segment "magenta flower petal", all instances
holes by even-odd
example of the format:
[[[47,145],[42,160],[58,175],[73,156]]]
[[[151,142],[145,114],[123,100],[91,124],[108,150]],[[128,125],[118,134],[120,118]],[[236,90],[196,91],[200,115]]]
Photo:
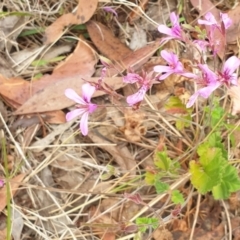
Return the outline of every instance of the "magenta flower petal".
[[[172,68],[168,66],[158,65],[153,68],[155,72],[161,73],[166,72],[168,72],[172,70]]]
[[[178,39],[182,40],[182,31],[181,27],[179,23],[179,19],[177,15],[173,12],[170,15],[170,19],[172,24],[172,28],[167,27],[166,25],[162,25],[162,24],[158,26],[158,31],[165,34],[169,35],[170,37],[165,38],[160,42],[165,42],[167,40],[175,38]]]
[[[80,128],[83,135],[86,136],[88,133],[88,118],[89,114],[90,113],[86,112],[82,115],[80,123]]]
[[[88,131],[88,115],[93,112],[97,109],[97,105],[92,103],[91,102],[91,98],[96,89],[88,83],[82,85],[82,92],[83,98],[77,95],[75,91],[71,89],[66,89],[65,92],[66,96],[78,103],[76,107],[78,107],[76,109],[66,114],[66,121],[70,121],[76,117],[79,116],[81,117],[80,124],[80,128],[83,135],[87,135]]]
[[[159,77],[159,80],[163,80],[167,78],[169,76],[175,72],[172,71],[171,73],[170,71],[164,74]]]
[[[222,83],[216,82],[216,84],[207,86],[208,87],[201,88],[201,89],[197,91],[200,96],[206,99],[212,94],[212,92],[216,90],[221,84]]]
[[[210,25],[217,25],[217,22],[214,16],[211,12],[209,12],[203,17],[207,20],[203,20],[199,19],[198,22],[199,24]]]
[[[195,75],[185,72],[182,64],[179,60],[177,55],[173,53],[169,52],[165,51],[167,50],[162,50],[161,53],[162,58],[166,60],[169,65],[170,66],[166,66],[158,65],[160,66],[155,66],[154,69],[155,72],[164,73],[166,73],[161,76],[160,76],[159,80],[162,80],[166,78],[171,74],[175,74],[173,73],[184,75],[187,77],[192,77]]]
[[[97,89],[93,86],[92,86],[88,83],[82,85],[82,89],[83,99],[88,103],[89,103],[93,94],[96,90]]]
[[[199,77],[195,74],[188,72],[184,72],[179,74],[187,78],[191,78],[195,79]]]
[[[205,51],[207,46],[209,46],[209,42],[208,42],[204,40],[195,40],[193,41],[195,45],[196,44],[200,49],[200,50]]]
[[[236,85],[237,87],[238,83],[238,79],[237,74],[232,74],[230,81],[230,82],[232,85]]]
[[[179,24],[179,19],[177,15],[176,16],[175,12],[171,12],[170,17],[171,23],[174,25]]]
[[[195,93],[191,96],[187,104],[186,105],[187,109],[188,108],[192,107],[196,100],[197,100],[198,96],[200,96],[206,99],[211,95],[213,91],[217,89],[221,84],[218,82],[214,85],[210,85],[201,89],[200,89]]]
[[[90,113],[94,112],[97,108],[97,105],[95,104],[89,103],[88,106],[88,112]]]
[[[134,94],[127,97],[127,103],[130,105],[128,106],[132,106],[137,103],[142,101],[146,93],[147,89],[144,87],[143,87],[139,89],[139,91]]]
[[[179,73],[179,74],[183,73],[184,69],[183,70],[183,66],[181,62],[178,62],[175,66],[174,71],[175,73]]]
[[[139,82],[143,80],[141,76],[135,73],[128,73],[127,75],[123,77],[123,81],[127,83],[133,84],[134,83]]]
[[[176,65],[177,61],[178,63],[178,59],[177,55],[176,55],[165,50],[162,50],[161,53],[162,58],[166,60],[169,64],[174,65]]]
[[[70,121],[78,116],[80,116],[87,110],[78,108],[76,109],[75,109],[71,111],[66,114],[66,120],[69,121]]]
[[[214,72],[210,70],[207,64],[198,64],[198,66],[202,72],[203,74],[203,79],[205,80],[205,84],[215,83],[218,79],[218,77]]]
[[[110,6],[106,6],[102,8],[104,9],[103,10],[107,12],[111,13],[117,17],[118,17],[118,15],[116,11],[111,7]]]
[[[227,72],[229,75],[233,73],[240,65],[240,59],[235,56],[233,56],[229,58],[225,63],[223,67],[223,68],[222,72]]]
[[[195,102],[197,99],[199,95],[199,93],[197,92],[193,94],[189,99],[188,103],[186,105],[187,109],[188,108],[192,107]]]
[[[85,101],[81,98],[83,97],[81,97],[72,89],[66,89],[65,92],[65,96],[74,101],[77,103],[84,105],[85,103]]]
[[[171,68],[175,73],[178,73],[183,71],[183,66],[181,62],[179,60],[177,55],[173,53],[169,52],[166,51],[166,50],[164,50],[162,51],[161,52],[162,59],[163,58],[167,61]]]
[[[3,187],[4,186],[4,182],[1,178],[0,180],[0,187]]]
[[[232,20],[229,18],[227,13],[220,13],[220,16],[224,25],[225,29],[228,29],[232,24]]]
[[[167,25],[162,25],[162,24],[158,26],[158,31],[161,33],[171,36],[173,36],[173,34],[172,29],[166,26]]]

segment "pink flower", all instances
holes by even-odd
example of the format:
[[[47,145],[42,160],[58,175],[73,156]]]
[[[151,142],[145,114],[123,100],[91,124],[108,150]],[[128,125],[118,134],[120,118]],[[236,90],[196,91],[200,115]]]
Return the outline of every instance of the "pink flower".
[[[195,102],[198,96],[200,96],[206,99],[207,98],[211,95],[212,92],[218,88],[221,84],[218,80],[218,75],[211,71],[206,64],[199,64],[198,66],[202,72],[202,77],[200,81],[198,83],[205,87],[203,87],[191,96],[187,104],[186,105],[187,108],[190,108]]]
[[[214,16],[211,12],[209,12],[203,17],[207,20],[198,19],[198,24],[202,24],[210,26],[214,26],[215,24],[217,27],[217,22]]]
[[[172,24],[172,28],[167,27],[167,26],[162,24],[158,26],[158,31],[161,33],[163,33],[170,36],[163,39],[162,41],[164,41],[172,39],[176,39],[183,40],[183,32],[179,23],[179,19],[177,15],[173,12],[170,15],[170,19]]]
[[[208,12],[204,17],[206,20],[199,19],[198,22],[200,24],[209,25],[207,26],[212,26],[213,30],[216,27],[220,29],[221,31],[221,26],[216,20],[214,16],[211,12]],[[224,13],[220,13],[220,17],[222,22],[223,22],[224,28],[227,29],[231,26],[232,22],[232,21],[228,16],[228,14]]]
[[[82,96],[84,97],[80,97],[74,90],[70,89],[66,89],[65,92],[66,97],[76,102],[77,104],[76,106],[77,108],[66,114],[66,119],[67,121],[71,121],[73,119],[78,116],[81,116],[80,124],[80,128],[83,135],[86,136],[88,133],[88,118],[89,114],[95,111],[97,107],[97,105],[90,102],[92,96],[96,89],[94,86],[92,86],[88,83],[82,85]]]
[[[194,40],[193,42],[201,51],[205,51],[208,46],[209,46],[209,42],[204,40]]]
[[[137,103],[142,101],[143,100],[146,93],[151,87],[153,82],[155,79],[156,78],[152,77],[153,72],[149,73],[150,74],[142,73],[143,77],[135,73],[128,73],[127,76],[124,76],[123,79],[124,82],[132,84],[135,83],[139,83],[137,84],[141,86],[140,87],[137,92],[127,97],[127,103],[131,106],[135,105]]]
[[[173,53],[170,53],[165,50],[162,50],[161,53],[162,58],[164,58],[168,64],[170,66],[166,66],[160,65],[154,67],[154,71],[160,73],[164,73],[166,74],[162,74],[159,78],[159,80],[163,80],[169,76],[174,73],[177,74],[179,74],[188,78],[196,78],[196,75],[185,71],[182,64],[179,60],[177,55]]]
[[[219,37],[217,40],[216,38],[215,29],[218,29],[225,38],[226,33],[225,30],[231,26],[232,22],[232,21],[228,16],[226,13],[220,13],[221,22],[218,23],[215,18],[213,14],[210,12],[208,12],[204,17],[206,20],[199,19],[198,22],[199,24],[203,24],[209,26],[208,32],[208,36],[209,46],[210,46],[215,56],[218,51],[221,44]],[[222,25],[221,23],[222,21]],[[222,40],[223,42],[223,39]]]
[[[225,85],[230,86],[230,84],[235,85],[237,85],[237,75],[238,74],[234,73],[240,65],[240,59],[235,56],[233,56],[229,58],[224,64],[221,72],[219,73],[222,78],[220,80],[221,82],[227,84]]]
[[[117,17],[118,17],[118,15],[116,11],[111,7],[110,6],[106,6],[102,8],[104,9],[103,10],[107,12],[111,13]]]
[[[236,70],[240,65],[240,59],[235,56],[232,56],[225,62],[221,71],[217,76],[217,74],[210,70],[206,64],[199,64],[198,66],[201,71],[202,71],[202,77],[200,81],[197,82],[205,87],[203,87],[191,96],[186,106],[189,108],[190,107],[194,104],[198,96],[200,96],[206,99],[207,98],[219,87],[224,84],[227,86],[233,85],[237,85],[237,74],[233,72],[237,71]]]
[[[232,20],[229,18],[227,13],[220,13],[220,16],[224,25],[225,29],[228,29],[232,24]]]
[[[3,179],[0,179],[0,188],[4,186],[4,182]]]

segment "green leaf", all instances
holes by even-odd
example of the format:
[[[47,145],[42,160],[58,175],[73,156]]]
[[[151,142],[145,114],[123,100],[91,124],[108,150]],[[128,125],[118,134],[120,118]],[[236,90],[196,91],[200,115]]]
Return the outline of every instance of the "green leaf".
[[[24,16],[33,16],[33,14],[31,14],[28,12],[1,12],[0,10],[0,18],[2,18],[8,16],[21,16],[19,17]]]
[[[229,164],[225,166],[221,182],[218,185],[214,187],[213,188],[212,192],[215,199],[225,199],[229,198],[230,194],[239,190],[240,190],[240,178],[239,180],[237,169]]]
[[[153,227],[151,228],[155,229],[157,228],[159,224],[159,220],[156,218],[151,218],[144,217],[140,218],[137,218],[136,221],[137,226],[138,224],[139,229],[142,233],[146,232],[146,231],[149,227]]]
[[[180,119],[176,120],[176,127],[178,130],[182,130],[186,127],[189,127],[190,125],[191,119],[192,119],[190,114],[182,116],[182,119]]]
[[[148,170],[145,174],[145,180],[147,184],[152,185],[153,185],[155,181],[155,176],[157,176],[153,173],[149,171]]]
[[[205,153],[204,155],[201,155],[199,160],[202,165],[203,165],[205,169],[207,169],[212,172],[215,171],[215,168],[219,168],[220,167],[215,165],[218,164],[227,162],[226,161],[222,156],[222,152],[220,148],[208,148]]]
[[[73,26],[72,27],[71,29],[74,30],[86,30],[86,25],[84,24],[81,24]]]
[[[182,24],[182,27],[185,29],[193,31],[196,29],[189,24]]]
[[[171,201],[175,204],[183,204],[184,202],[184,198],[182,194],[179,190],[173,190],[171,196]]]
[[[162,151],[161,153],[160,151],[156,153],[154,158],[154,162],[155,166],[156,166],[161,169],[167,171],[169,170],[170,166],[170,165],[172,161],[170,158],[168,158],[166,151]]]
[[[208,139],[209,146],[212,147],[220,148],[222,152],[223,157],[226,159],[227,159],[228,155],[224,145],[222,142],[222,140],[221,133],[219,132],[215,132],[211,134]]]
[[[32,66],[34,66],[38,67],[48,65],[46,64],[51,63],[58,62],[66,58],[65,56],[59,56],[52,59],[48,60],[40,59],[42,60],[36,60],[31,63]]]
[[[194,162],[196,161],[191,161],[190,164],[190,173],[192,174],[191,179],[191,181],[194,187],[198,189],[201,194],[204,194],[209,191],[215,186],[219,184],[221,179],[224,166],[224,162],[226,165],[226,161],[222,156],[222,154],[221,149],[215,148],[211,148],[207,149],[201,148],[200,155],[199,163]]]
[[[169,185],[165,183],[161,182],[158,180],[156,181],[155,181],[154,185],[156,189],[156,192],[159,194],[166,192],[169,188]]]
[[[191,115],[192,109],[190,108],[186,108],[186,105],[182,103],[181,99],[179,97],[173,96],[169,98],[167,102],[164,106],[167,112],[173,114],[180,114],[180,115],[182,119],[180,119],[176,120],[176,126],[178,130],[182,130],[185,128],[183,127],[188,127],[190,124],[191,119]]]
[[[37,29],[26,30],[22,31],[19,36],[22,37],[32,35],[39,33],[43,33],[45,31],[44,28],[35,28]]]

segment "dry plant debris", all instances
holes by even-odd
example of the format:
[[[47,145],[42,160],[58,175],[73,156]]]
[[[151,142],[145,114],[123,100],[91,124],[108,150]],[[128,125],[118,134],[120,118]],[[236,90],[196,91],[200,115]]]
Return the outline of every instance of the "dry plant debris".
[[[238,115],[240,111],[239,85],[222,87],[216,90],[217,101],[213,99],[196,101],[197,97],[204,96],[200,90],[193,100],[190,96],[197,88],[194,77],[202,70],[209,78],[219,76],[226,80],[221,86],[225,84],[228,74],[232,76],[227,83],[234,81],[237,75],[232,75],[239,66],[239,24],[240,8],[239,1],[224,0],[222,4],[213,0],[193,0],[189,1],[175,0],[108,1],[86,0],[65,1],[43,0],[10,1],[3,0],[0,4],[0,190],[0,240],[41,239],[94,239],[111,240],[142,239],[165,240],[240,239],[239,174],[240,140]],[[81,116],[80,130],[78,120],[66,121],[66,113],[71,111]],[[89,120],[88,133],[85,137],[81,132],[82,122]],[[201,40],[197,49],[191,41],[184,41],[187,35],[193,40]],[[70,88],[74,96],[70,99],[63,93]],[[216,41],[206,41],[208,31]],[[90,86],[87,93],[81,90],[87,82]],[[228,28],[228,18],[222,12],[227,13],[233,24]],[[215,53],[208,51],[203,47],[217,49]],[[193,107],[185,107],[191,98]],[[187,34],[181,36],[182,26]],[[206,13],[212,14],[210,18],[206,18]],[[225,64],[230,59],[231,64]]]

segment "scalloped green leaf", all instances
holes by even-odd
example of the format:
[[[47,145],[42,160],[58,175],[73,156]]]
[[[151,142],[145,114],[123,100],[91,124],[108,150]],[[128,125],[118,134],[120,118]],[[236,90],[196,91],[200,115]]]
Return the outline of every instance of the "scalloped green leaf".
[[[157,228],[159,224],[159,220],[156,218],[154,218],[140,217],[136,219],[136,223],[138,226],[140,231],[144,233],[145,231],[146,233],[146,230],[150,227],[154,229],[156,229]]]
[[[166,151],[162,151],[160,152],[161,151],[157,152],[155,156],[154,161],[155,166],[165,171],[168,171],[170,167],[170,165],[172,161],[167,155]]]
[[[184,198],[182,193],[178,190],[173,190],[171,194],[171,201],[175,204],[183,204],[184,202]]]
[[[190,164],[190,173],[192,174],[191,179],[191,181],[193,185],[201,194],[205,194],[206,192],[211,191],[214,186],[218,185],[221,179],[222,169],[222,168],[221,164],[222,160],[215,157],[212,161],[205,165],[201,165],[200,163],[196,163],[195,161],[191,161]]]
[[[148,170],[145,174],[145,180],[147,184],[152,185],[154,184],[156,178],[156,174],[153,173],[149,171]]]
[[[221,181],[217,186],[213,187],[212,191],[215,199],[225,199],[229,198],[230,194],[239,190],[240,190],[240,178],[239,180],[237,169],[229,164],[225,166]]]
[[[163,182],[160,182],[159,180],[154,183],[154,184],[156,191],[158,194],[166,192],[169,188],[169,185]]]

